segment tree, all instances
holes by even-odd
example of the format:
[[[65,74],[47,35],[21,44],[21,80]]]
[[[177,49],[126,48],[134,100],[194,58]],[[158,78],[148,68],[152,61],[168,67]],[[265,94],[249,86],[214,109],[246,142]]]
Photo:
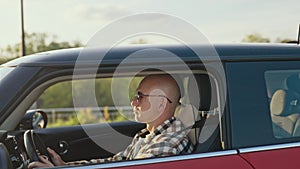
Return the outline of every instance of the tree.
[[[297,43],[297,41],[287,38],[283,39],[279,38],[277,38],[275,42],[278,43]]]
[[[245,37],[242,41],[243,42],[258,43],[268,43],[270,42],[269,38],[267,38],[261,37],[263,36],[258,33],[252,33],[254,34],[250,34]]]
[[[242,42],[259,43],[269,43],[271,42],[269,38],[262,37],[262,35],[258,33],[252,33],[254,34],[250,34],[246,36],[246,37],[242,39]],[[298,41],[287,38],[275,38],[277,39],[273,42],[276,43],[298,43],[296,42]]]
[[[48,88],[41,96],[37,101],[37,105],[43,108],[59,108],[72,107],[73,103],[72,96],[72,83],[71,81],[68,81],[64,82],[58,83]]]
[[[65,41],[61,42],[56,42],[57,36],[53,35],[49,35],[45,33],[25,33],[25,37],[26,55],[30,55],[31,54],[41,52],[52,50],[68,48],[77,47],[83,46],[82,45],[79,41],[75,41],[70,43]],[[20,55],[20,47],[21,45],[22,44],[18,43],[14,45],[8,45],[3,53],[8,57],[19,57]]]
[[[12,60],[12,58],[2,57],[0,59],[0,65],[11,60]]]

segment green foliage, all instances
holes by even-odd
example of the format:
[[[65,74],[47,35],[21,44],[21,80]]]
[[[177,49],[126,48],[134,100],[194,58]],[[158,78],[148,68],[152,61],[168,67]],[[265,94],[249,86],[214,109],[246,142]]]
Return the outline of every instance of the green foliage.
[[[57,37],[54,35],[49,35],[45,33],[25,33],[25,37],[26,55],[29,55],[35,53],[52,50],[68,48],[77,47],[83,46],[82,45],[79,41],[75,41],[71,43],[67,42],[58,42],[56,41]],[[9,45],[1,52],[3,56],[13,58],[19,57],[20,55],[20,49],[21,43],[18,43],[13,45]]]
[[[26,52],[27,55],[39,52],[47,51],[52,50],[68,48],[83,46],[82,45],[79,41],[76,41],[71,44],[68,42],[56,42],[56,37],[57,36],[53,35],[52,36],[45,33],[30,33],[32,34],[25,33]]]
[[[112,121],[115,122],[119,122],[129,120],[127,118],[121,115],[119,115]]]
[[[105,78],[107,79],[96,80],[95,85],[96,100],[97,100],[99,106],[103,107],[106,106],[111,106],[113,105],[113,101],[111,91],[111,85],[112,79],[110,78]]]
[[[268,43],[271,41],[267,38],[261,37],[263,36],[258,33],[252,33],[254,34],[250,34],[245,37],[242,41],[243,42],[258,43]]]
[[[48,88],[44,94],[40,97],[37,103],[38,105],[38,107],[49,108],[53,108],[72,107],[73,102],[72,101],[72,84],[69,80],[68,82],[64,82],[58,83]]]
[[[269,38],[266,38],[261,35],[262,34],[256,33],[252,33],[254,34],[250,34],[246,36],[246,37],[242,39],[242,42],[257,43],[269,43],[271,42]],[[285,38],[286,39],[278,38],[273,42],[278,43],[296,43],[296,41],[291,39]]]
[[[97,118],[97,116],[93,114],[91,109],[85,109],[87,110],[82,110],[77,113],[76,112],[72,112],[68,113],[68,117],[67,118],[63,118],[61,113],[57,112],[55,119],[50,118],[48,126],[49,128],[54,127],[66,126],[70,126],[84,124],[98,123],[102,121],[101,120],[100,118]]]
[[[95,80],[95,90],[96,98],[99,107],[115,106],[114,101],[117,101],[112,99],[112,89],[116,90],[118,97],[116,98],[119,104],[123,104],[117,106],[129,106],[130,103],[122,101],[126,97],[128,97],[128,91],[131,99],[135,95],[135,91],[142,78],[143,77],[136,77],[132,79],[130,78],[115,78],[118,80],[114,81],[112,80],[113,78],[101,78]],[[40,97],[37,102],[37,108],[41,109],[50,108],[73,108],[72,87],[76,87],[76,92],[80,95],[84,95],[86,91],[86,83],[89,83],[89,80],[78,80],[73,82],[76,86],[72,86],[72,81],[68,81],[60,82],[48,88]],[[128,119],[122,115],[122,110],[118,110],[121,112],[104,110],[104,112],[94,113],[91,109],[87,108],[88,109],[83,110],[76,114],[75,112],[57,112],[52,116],[54,117],[49,117],[49,127],[67,126],[74,125],[93,123],[110,122],[123,121]],[[126,88],[129,82],[129,89]],[[64,113],[67,117],[62,115]]]
[[[58,116],[57,118],[53,120],[49,120],[49,122],[47,126],[48,128],[66,126],[70,126],[87,124],[98,123],[117,122],[119,122],[129,120],[121,114],[121,112],[118,113],[117,116],[113,117],[109,117],[111,118],[105,120],[102,115],[103,114],[99,114],[98,116],[91,111],[91,109],[85,109],[87,110],[82,110],[77,113],[77,114],[74,112],[68,114],[70,115],[66,118],[63,118]]]
[[[286,39],[277,38],[275,42],[278,43],[292,43],[290,42],[296,43],[296,41],[291,39],[286,38]]]
[[[0,65],[5,63],[13,59],[14,58],[9,58],[3,57],[1,58],[0,59]]]
[[[66,120],[60,118],[56,119],[57,120],[53,122],[49,122],[47,126],[47,128],[57,127],[66,126],[71,126],[78,125],[80,124],[76,116],[72,116],[70,117]]]
[[[91,109],[86,109],[88,110],[83,110],[78,112],[77,117],[77,118],[80,123],[80,124],[84,124],[97,123],[101,122],[101,119],[100,118],[96,118],[98,117],[94,114],[93,114]]]
[[[128,106],[128,103],[121,100],[126,100],[126,96],[128,96],[128,91],[131,99],[135,94],[135,90],[142,78],[137,77],[130,81],[129,90],[122,90],[127,88],[127,81],[130,79],[124,78],[118,78],[114,83],[114,88],[112,88],[112,78],[104,78],[95,80],[95,88],[96,98],[97,102],[100,107],[109,106],[114,106],[114,101],[118,101],[121,106]],[[86,83],[89,83],[89,80],[79,80],[72,86],[72,81],[67,81],[58,83],[50,87],[42,94],[37,103],[39,108],[60,108],[73,107],[72,88],[73,87],[76,87],[75,91],[78,92],[77,95],[84,95],[86,91]],[[116,100],[113,100],[112,95],[112,89],[117,90],[117,96]]]

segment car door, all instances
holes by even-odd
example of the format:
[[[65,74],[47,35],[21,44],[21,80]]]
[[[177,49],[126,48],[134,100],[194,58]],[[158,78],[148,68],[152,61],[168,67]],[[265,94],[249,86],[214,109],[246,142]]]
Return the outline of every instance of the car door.
[[[254,169],[243,157],[239,156],[236,150],[227,150],[229,151],[216,152],[184,155],[167,157],[150,159],[145,159],[128,161],[109,163],[80,166],[73,166],[67,167],[65,166],[56,168],[71,168],[86,169],[103,168],[126,169],[153,169],[151,168],[162,169],[167,168],[171,166],[175,169],[182,169],[180,168],[192,169],[198,168],[217,169],[221,168],[228,169],[241,169],[239,168],[248,169]]]
[[[88,83],[95,79],[72,80],[68,80],[61,82],[55,83],[49,86],[34,103],[30,111],[34,111],[34,109],[45,112],[48,117],[48,124],[46,129],[39,129],[35,131],[40,137],[46,146],[50,147],[60,154],[63,160],[68,161],[87,159],[103,158],[111,156],[125,149],[130,143],[134,135],[146,125],[128,120],[133,117],[132,109],[130,106],[112,107],[111,89],[110,89],[112,78],[97,78],[96,81],[95,91],[98,102],[98,107],[90,107],[92,106],[80,107],[74,105],[72,92],[75,87],[77,92],[86,91],[86,89],[80,85]],[[134,82],[135,86],[131,87],[132,89],[136,87],[138,81]],[[123,83],[117,84],[120,89]],[[120,78],[120,80],[126,80],[126,78]],[[75,85],[72,83],[78,83]]]
[[[131,137],[139,130],[145,127],[145,125],[128,121],[130,122],[119,122],[99,124],[86,124],[82,125],[47,128],[49,129],[36,130],[36,133],[41,136],[46,145],[53,148],[53,149],[61,154],[62,158],[66,161],[98,158],[102,158],[110,156],[117,152],[107,151],[116,146],[120,152],[122,150],[130,143],[130,140],[124,140],[120,137],[120,133],[129,137]],[[238,153],[236,150],[219,150],[221,149],[210,152],[199,152],[194,154],[160,158],[135,160],[122,162],[118,162],[103,164],[99,164],[88,166],[84,166],[84,168],[165,168],[171,165],[175,168],[196,168],[200,167],[209,168],[252,168]],[[54,117],[49,115],[49,120],[60,115],[53,113],[53,110],[49,111],[52,108],[38,107],[38,108],[48,112],[48,114],[56,114]],[[114,146],[112,147],[106,147],[98,143],[110,143],[106,146]],[[117,134],[111,130],[112,129],[119,132]],[[41,98],[48,98],[42,95]],[[66,99],[67,94],[64,94]],[[84,119],[88,118],[86,115]],[[59,97],[58,95],[53,98]],[[219,128],[215,129],[219,131]],[[92,135],[88,134],[92,132]]]
[[[263,169],[267,168],[278,169],[284,168],[295,169],[299,168],[300,164],[298,157],[300,152],[300,143],[291,143],[289,144],[283,144],[271,146],[266,146],[253,148],[243,149],[240,150],[241,156],[244,158],[256,168],[259,169]]]
[[[122,169],[124,168],[129,169],[139,169],[137,168],[150,169],[154,168],[161,169],[166,168],[172,166],[172,168],[176,169],[180,169],[184,168],[189,169],[201,168],[212,169],[216,169],[220,168],[227,169],[241,169],[239,168],[248,169],[253,169],[249,163],[239,156],[234,154],[238,153],[235,151],[228,151],[224,152],[206,153],[190,156],[186,156],[182,157],[165,159],[158,159],[157,158],[156,163],[148,163],[148,165],[146,161],[144,165],[142,162],[136,164],[132,163],[132,166],[116,167]]]
[[[123,150],[130,144],[131,140],[135,133],[145,127],[142,123],[128,122],[115,122],[117,123],[103,124],[93,124],[82,126],[56,127],[57,128],[39,129],[35,130],[47,147],[51,148],[61,155],[62,159],[66,161],[70,161],[86,159],[91,159],[108,157],[119,151]],[[112,131],[119,131],[117,132],[110,132]]]
[[[229,63],[226,65],[229,90],[230,95],[229,97],[232,144],[232,148],[238,149],[241,157],[248,161],[254,168],[262,169],[263,168],[299,168],[299,160],[296,159],[300,154],[300,138],[298,132],[298,126],[299,114],[297,102],[299,98],[295,91],[291,91],[292,88],[300,85],[293,85],[299,78],[289,84],[288,79],[290,76],[299,75],[300,72],[299,61],[258,61],[256,62],[241,62]]]

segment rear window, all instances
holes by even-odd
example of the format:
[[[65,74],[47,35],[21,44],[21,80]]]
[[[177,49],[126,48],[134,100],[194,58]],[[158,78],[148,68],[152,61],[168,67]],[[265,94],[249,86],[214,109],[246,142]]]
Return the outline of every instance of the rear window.
[[[300,70],[274,70],[270,71],[265,71],[265,78],[270,107],[270,113],[272,121],[273,133],[276,138],[287,138],[300,136],[300,76]]]

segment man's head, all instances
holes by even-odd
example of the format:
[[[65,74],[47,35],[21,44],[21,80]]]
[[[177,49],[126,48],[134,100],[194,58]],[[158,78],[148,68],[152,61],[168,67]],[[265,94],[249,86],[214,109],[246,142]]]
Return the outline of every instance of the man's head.
[[[170,75],[163,74],[165,75],[149,75],[144,78],[139,85],[136,91],[136,97],[132,101],[132,105],[134,109],[136,121],[145,123],[150,124],[148,123],[153,123],[157,126],[174,115],[174,112],[179,100],[180,94],[180,90],[175,79]]]

